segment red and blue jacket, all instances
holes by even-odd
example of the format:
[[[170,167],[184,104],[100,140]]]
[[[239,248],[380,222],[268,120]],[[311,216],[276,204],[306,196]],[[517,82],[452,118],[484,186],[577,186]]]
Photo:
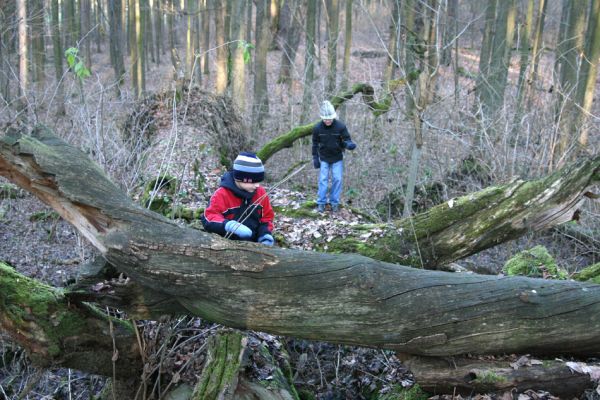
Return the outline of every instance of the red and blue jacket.
[[[253,236],[247,239],[239,239],[236,235],[232,235],[230,239],[239,240],[258,241],[258,239],[265,234],[271,234],[273,230],[274,213],[265,189],[261,186],[257,188],[255,192],[248,192],[238,188],[235,184],[232,172],[226,172],[221,179],[220,186],[211,197],[208,207],[205,210],[201,220],[205,230],[209,232],[216,233],[222,236],[226,236],[225,223],[231,220],[239,221],[244,220],[243,224],[252,230]]]

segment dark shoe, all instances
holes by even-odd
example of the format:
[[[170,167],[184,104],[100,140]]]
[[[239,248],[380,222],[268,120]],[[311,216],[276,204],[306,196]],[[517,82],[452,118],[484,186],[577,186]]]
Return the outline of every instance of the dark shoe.
[[[318,204],[317,209],[317,211],[321,213],[325,212],[325,205],[323,204]]]
[[[340,207],[338,206],[340,205],[336,204],[331,206],[331,211],[334,213],[338,212]]]

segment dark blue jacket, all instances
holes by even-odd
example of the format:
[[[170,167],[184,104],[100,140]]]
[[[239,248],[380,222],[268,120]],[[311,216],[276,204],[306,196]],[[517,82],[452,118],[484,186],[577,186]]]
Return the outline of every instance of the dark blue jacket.
[[[343,159],[344,143],[351,141],[349,133],[344,123],[336,119],[335,118],[330,126],[325,125],[322,120],[313,127],[312,136],[312,153],[313,157],[317,157],[322,161],[333,163]]]

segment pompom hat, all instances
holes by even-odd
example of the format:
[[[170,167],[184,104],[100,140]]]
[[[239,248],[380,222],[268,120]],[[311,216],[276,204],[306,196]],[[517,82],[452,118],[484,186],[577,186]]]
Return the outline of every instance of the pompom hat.
[[[246,183],[252,183],[264,181],[264,167],[261,160],[257,157],[255,153],[247,152],[241,152],[234,161],[233,166],[233,173],[234,179]]]

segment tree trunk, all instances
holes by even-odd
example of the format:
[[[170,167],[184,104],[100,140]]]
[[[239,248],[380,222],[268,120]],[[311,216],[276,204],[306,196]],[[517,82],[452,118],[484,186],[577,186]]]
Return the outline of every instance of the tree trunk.
[[[11,66],[10,61],[11,59],[13,46],[11,46],[11,32],[7,29],[2,29],[0,32],[0,99],[4,105],[11,102],[10,86],[11,78]],[[11,18],[15,18],[14,14],[15,8],[14,2],[11,6],[5,5],[1,11],[0,9],[0,26],[8,26],[10,22]]]
[[[280,31],[282,53],[281,57],[279,74],[277,82],[291,84],[292,80],[292,69],[295,64],[296,53],[300,42],[302,26],[301,23],[301,2],[296,0],[292,0],[284,2],[280,16]]]
[[[65,115],[65,101],[63,79],[64,70],[63,65],[63,52],[61,40],[59,20],[59,7],[58,0],[52,0],[51,5],[51,16],[53,49],[55,76],[57,88],[56,87],[57,107],[57,115]]]
[[[587,373],[574,369],[578,363],[555,360],[535,360],[524,356],[511,364],[510,361],[487,361],[475,359],[457,358],[447,359],[420,357],[412,357],[405,361],[405,365],[411,370],[417,383],[423,390],[433,393],[453,393],[467,395],[474,393],[503,392],[513,392],[522,393],[528,390],[544,390],[562,398],[577,398],[587,389],[592,389],[596,384],[593,378]]]
[[[253,89],[254,90],[252,120],[252,125],[254,132],[259,131],[262,127],[266,116],[269,112],[269,106],[267,82],[267,54],[271,41],[270,37],[269,0],[258,0],[256,3],[256,25],[255,29],[256,41],[256,47],[254,69],[255,73]]]
[[[247,53],[245,37],[245,29],[246,1],[235,1],[232,13],[232,26],[231,24],[232,39],[237,40],[237,43],[234,43],[232,73],[232,83],[231,90],[232,98],[239,110],[246,110],[246,75],[245,70],[246,66],[245,57]]]
[[[482,104],[484,116],[490,116],[496,113],[503,108],[504,100],[504,93],[506,88],[508,69],[511,56],[514,34],[514,26],[516,14],[516,6],[514,0],[507,1],[498,1],[496,10],[495,31],[493,36],[492,45],[490,53],[490,63],[488,74],[483,78],[489,86],[486,96],[482,98]]]
[[[334,238],[328,245],[329,249],[347,252],[355,252],[381,260],[428,269],[437,268],[500,243],[514,239],[529,231],[540,231],[571,220],[589,193],[587,188],[597,182],[600,157],[561,170],[544,178],[530,181],[516,180],[508,184],[490,187],[463,197],[452,199],[412,218],[399,220],[386,227],[380,227],[381,231],[379,236],[366,239],[344,238]],[[365,231],[360,227],[355,227],[357,238]]]
[[[589,115],[592,115],[592,103],[594,98],[596,81],[598,68],[598,60],[600,56],[600,0],[592,0],[591,12],[589,16],[586,37],[586,45],[581,68],[580,79],[578,86],[578,103],[581,108],[579,112],[579,121],[577,125],[581,127],[578,139],[578,145],[581,151],[587,147],[590,126],[588,125]]]
[[[83,57],[85,64],[88,69],[91,69],[92,62],[91,57],[91,40],[93,36],[91,32],[91,7],[90,0],[85,1],[80,1],[79,4],[81,13],[80,16],[80,21],[82,36],[83,43],[79,43],[83,48]]]
[[[391,80],[399,65],[399,43],[401,32],[400,9],[399,1],[393,1],[392,9],[392,13],[390,17],[389,32],[389,39],[387,49],[387,57],[386,68],[384,74],[384,81],[388,81]],[[343,89],[347,89],[344,86]]]
[[[32,136],[4,136],[0,142],[0,174],[40,198],[80,231],[108,262],[124,273],[144,291],[148,291],[150,297],[134,296],[147,309],[164,306],[154,295],[169,299],[170,307],[228,326],[340,343],[392,349],[404,353],[436,356],[525,352],[533,354],[583,354],[589,356],[600,354],[600,285],[569,281],[555,281],[529,278],[454,274],[403,267],[349,254],[333,255],[265,247],[254,243],[229,241],[218,236],[183,227],[135,204],[104,175],[82,152],[71,147],[43,128],[37,128]],[[502,203],[501,210],[562,198],[561,208],[551,205],[532,221],[520,219],[512,221],[516,229],[539,226],[565,217],[580,197],[569,193],[572,185],[586,177],[597,182],[600,174],[597,159],[578,166],[579,175],[568,178],[573,169],[564,171],[561,180],[554,176],[554,184],[541,191],[540,182],[514,184],[513,188],[535,193],[525,201],[511,197]],[[495,195],[493,191],[464,205],[446,206],[447,215],[465,208],[481,209],[483,198]],[[496,229],[484,229],[484,236],[494,241],[511,227],[500,223]],[[485,222],[498,219],[488,215]]]
[[[342,90],[347,90],[348,86],[350,70],[350,62],[352,42],[352,12],[353,0],[346,0],[345,17],[344,49],[343,64],[343,69],[341,85]],[[346,112],[346,108],[343,104],[339,112],[341,120],[345,120]]]
[[[130,54],[131,72],[131,80],[133,92],[136,97],[140,97],[141,89],[139,86],[139,80],[138,76],[139,70],[140,60],[138,52],[136,30],[136,0],[128,0],[128,6],[127,10],[128,20],[127,26],[128,38],[128,46]]]
[[[330,96],[335,93],[337,85],[337,45],[339,33],[339,0],[325,0],[326,8],[326,25],[328,29],[327,54],[328,58],[328,64],[326,88],[326,95]]]
[[[529,64],[530,54],[530,43],[531,29],[533,22],[534,0],[528,0],[527,9],[524,20],[520,24],[521,29],[518,35],[519,39],[518,48],[520,55],[520,66],[517,87],[517,98],[515,106],[515,115],[513,121],[513,136],[516,135],[523,113],[524,115],[523,105],[526,89],[526,72]]]
[[[558,124],[557,135],[553,141],[553,167],[560,167],[573,156],[571,145],[576,143],[579,134],[576,123],[579,117],[580,113],[576,100],[576,95],[579,77],[580,56],[584,50],[585,25],[586,21],[587,0],[575,0],[564,3],[569,7],[567,12],[568,18],[564,42],[560,47],[557,55],[558,65],[560,70],[557,85],[556,111],[556,120]]]
[[[487,80],[490,69],[490,61],[492,50],[492,44],[495,34],[494,28],[495,26],[497,0],[487,0],[485,11],[485,24],[482,38],[479,62],[478,73],[476,81],[476,93],[478,102],[477,107],[481,107],[486,104],[490,95],[490,86]],[[480,115],[482,110],[477,110]]]
[[[18,30],[18,43],[19,65],[19,99],[17,108],[21,119],[27,120],[29,111],[29,102],[27,97],[28,83],[28,54],[27,15],[26,0],[17,0]]]
[[[125,75],[125,68],[123,56],[123,44],[122,40],[123,36],[123,31],[121,23],[121,17],[123,12],[121,0],[109,0],[108,10],[109,14],[109,23],[110,51],[113,68],[115,72],[116,89],[119,96],[121,95],[121,89]]]
[[[306,123],[309,119],[309,112],[313,99],[314,66],[315,58],[315,51],[316,5],[316,0],[307,0],[306,26],[305,39],[305,57],[304,68],[303,91],[301,118],[301,123]]]
[[[45,31],[44,6],[41,0],[34,0],[30,1],[31,10],[28,10],[30,17],[30,26],[31,48],[31,77],[32,82],[36,82],[43,86],[45,78],[45,39],[44,41]]]
[[[201,64],[202,72],[205,76],[209,74],[209,58],[210,36],[210,23],[211,13],[215,11],[212,8],[213,4],[211,0],[202,0],[204,13],[202,21],[202,49],[203,53],[201,59]]]
[[[539,64],[543,51],[542,43],[546,12],[548,1],[546,0],[539,0],[538,9],[538,13],[536,19],[535,31],[533,39],[533,45],[531,50],[532,56],[527,83],[527,110],[531,110],[531,103],[533,99],[532,94],[538,78],[538,72]]]
[[[216,94],[223,95],[227,88],[227,50],[226,43],[227,41],[225,25],[226,7],[224,2],[218,2],[217,6],[214,11],[215,13],[215,25],[216,55]]]
[[[186,12],[186,21],[187,25],[186,34],[186,58],[185,75],[186,83],[191,87],[195,84],[194,79],[195,56],[196,50],[196,43],[197,33],[195,32],[197,17],[197,0],[186,0],[185,8]]]

